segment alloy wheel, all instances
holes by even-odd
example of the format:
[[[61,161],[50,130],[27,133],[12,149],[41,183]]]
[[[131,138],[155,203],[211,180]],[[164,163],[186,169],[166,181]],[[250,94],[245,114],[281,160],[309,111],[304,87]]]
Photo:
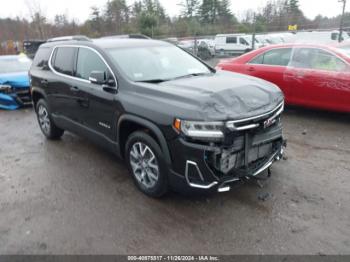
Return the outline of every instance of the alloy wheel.
[[[141,142],[136,142],[132,147],[130,151],[130,164],[132,168],[133,173],[138,182],[142,185],[147,188],[153,188],[158,181],[159,177],[159,168],[157,160],[153,152],[150,147]]]
[[[50,132],[50,120],[48,112],[46,108],[42,105],[40,105],[38,109],[38,117],[41,129],[42,129],[45,134],[49,134]]]

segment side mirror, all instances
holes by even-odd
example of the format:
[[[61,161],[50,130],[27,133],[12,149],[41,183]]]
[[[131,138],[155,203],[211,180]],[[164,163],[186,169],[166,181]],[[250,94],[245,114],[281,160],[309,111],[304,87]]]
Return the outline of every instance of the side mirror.
[[[93,84],[102,85],[106,83],[106,76],[105,72],[99,71],[92,71],[89,77],[89,81]]]

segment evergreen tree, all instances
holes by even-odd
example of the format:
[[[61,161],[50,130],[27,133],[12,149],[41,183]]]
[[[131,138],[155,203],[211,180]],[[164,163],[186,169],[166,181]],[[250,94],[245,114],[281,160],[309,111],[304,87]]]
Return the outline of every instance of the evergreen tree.
[[[218,22],[225,23],[232,23],[233,16],[230,10],[230,4],[229,0],[203,0],[201,7],[199,9],[199,15],[202,22],[210,24],[217,24]]]
[[[91,30],[94,36],[96,36],[101,35],[103,24],[103,20],[101,16],[100,15],[100,11],[96,6],[92,7],[91,8],[90,20],[88,22],[89,28],[91,28]]]
[[[183,8],[182,12],[182,16],[186,17],[187,18],[192,18],[198,14],[200,5],[200,1],[198,0],[186,0],[182,2],[181,5]]]
[[[129,9],[126,4],[126,0],[111,0],[113,1],[108,1],[106,5],[105,15],[106,25],[110,33],[122,33],[124,25],[128,23],[129,21]]]
[[[202,22],[210,24],[214,24],[217,22],[219,10],[220,10],[220,4],[219,0],[203,0],[202,4],[199,10],[200,14],[200,18]]]
[[[289,3],[289,8],[291,12],[295,11],[299,11],[299,0],[290,0]]]

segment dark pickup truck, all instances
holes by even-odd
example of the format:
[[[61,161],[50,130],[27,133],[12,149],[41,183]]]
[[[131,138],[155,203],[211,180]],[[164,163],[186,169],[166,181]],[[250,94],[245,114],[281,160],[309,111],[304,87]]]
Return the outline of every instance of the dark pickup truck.
[[[40,127],[44,135],[50,139],[58,139],[67,130],[86,137],[122,157],[126,162],[138,188],[148,196],[159,197],[166,193],[169,188],[194,191],[215,191],[224,192],[230,190],[230,184],[237,181],[257,178],[268,170],[274,162],[282,157],[284,145],[282,133],[281,115],[284,108],[284,97],[279,88],[271,83],[255,78],[229,72],[217,71],[185,51],[169,43],[147,39],[105,39],[93,40],[83,39],[54,41],[41,45],[36,55],[30,71],[31,91]]]

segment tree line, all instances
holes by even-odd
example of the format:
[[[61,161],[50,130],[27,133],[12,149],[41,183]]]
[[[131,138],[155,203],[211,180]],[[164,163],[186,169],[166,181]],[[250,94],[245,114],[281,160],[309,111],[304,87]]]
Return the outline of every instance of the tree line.
[[[98,37],[108,35],[140,33],[156,38],[171,37],[169,36],[180,37],[199,35],[213,35],[219,33],[249,33],[254,30],[257,32],[286,31],[289,25],[298,24],[298,29],[322,29],[339,27],[340,16],[330,18],[319,15],[313,20],[307,18],[300,8],[298,0],[269,0],[262,8],[248,10],[238,19],[233,13],[236,4],[230,5],[230,0],[180,0],[181,12],[177,17],[170,17],[159,0],[138,0],[129,6],[126,0],[110,0],[101,8],[91,7],[91,13],[88,19],[82,23],[77,23],[74,19],[70,19],[64,14],[57,14],[53,21],[49,21],[39,8],[31,8],[29,18],[0,19],[0,41],[10,40],[39,39],[45,39],[56,36],[82,34],[91,37]],[[350,26],[350,13],[345,14],[345,26]]]

